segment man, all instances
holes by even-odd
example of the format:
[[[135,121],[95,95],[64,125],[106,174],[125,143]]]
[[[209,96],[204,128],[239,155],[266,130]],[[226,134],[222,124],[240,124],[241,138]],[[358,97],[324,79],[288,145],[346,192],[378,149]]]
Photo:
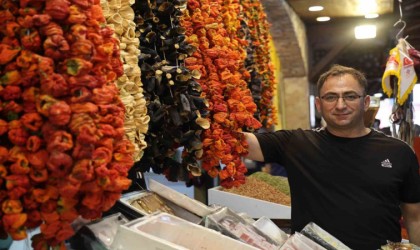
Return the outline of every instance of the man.
[[[354,250],[378,249],[388,241],[399,242],[401,238],[399,219],[403,216],[412,243],[420,245],[420,185],[419,166],[413,150],[404,142],[364,126],[364,112],[369,108],[370,98],[366,93],[367,82],[363,74],[354,69],[335,64],[331,69],[320,77],[317,87],[319,95],[316,99],[316,106],[326,123],[326,127],[314,130],[281,130],[276,132],[255,134],[245,133],[249,148],[248,158],[256,161],[275,162],[285,166],[288,174],[292,201],[292,231],[300,231],[308,222],[314,222]]]

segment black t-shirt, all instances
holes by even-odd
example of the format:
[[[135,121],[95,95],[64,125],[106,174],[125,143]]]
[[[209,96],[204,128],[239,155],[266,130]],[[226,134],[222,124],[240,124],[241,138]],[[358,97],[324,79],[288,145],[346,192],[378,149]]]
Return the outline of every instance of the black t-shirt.
[[[283,130],[271,133],[256,134],[266,162],[276,162],[284,166],[287,170],[291,192],[292,208],[292,231],[300,231],[308,222],[314,222],[354,250],[379,249],[381,245],[386,244],[386,240],[397,242],[401,240],[401,236],[399,220],[402,215],[399,206],[401,202],[410,203],[420,202],[420,180],[418,163],[413,150],[403,141],[387,136],[380,132],[373,130],[365,136],[356,138],[345,138],[334,136],[325,129],[311,130],[302,130]]]

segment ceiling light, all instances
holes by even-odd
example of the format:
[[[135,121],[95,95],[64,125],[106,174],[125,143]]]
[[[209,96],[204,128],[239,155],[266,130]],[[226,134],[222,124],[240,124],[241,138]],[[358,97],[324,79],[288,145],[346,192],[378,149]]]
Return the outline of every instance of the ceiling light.
[[[318,17],[315,19],[319,22],[323,22],[331,20],[330,19],[330,17],[326,16],[321,16],[323,17]]]
[[[375,92],[374,97],[380,98],[384,95],[381,93],[376,93]]]
[[[365,18],[370,19],[376,18],[380,15],[376,13],[368,13],[370,14],[366,14],[365,17]]]
[[[364,0],[362,1],[358,1],[361,3],[358,6],[357,10],[363,13],[373,13],[378,11],[378,9],[377,0]]]
[[[354,30],[355,32],[355,38],[358,39],[368,39],[375,38],[376,36],[376,25],[359,25],[361,26],[356,26]]]
[[[314,12],[323,10],[325,8],[322,6],[312,6],[307,10]]]

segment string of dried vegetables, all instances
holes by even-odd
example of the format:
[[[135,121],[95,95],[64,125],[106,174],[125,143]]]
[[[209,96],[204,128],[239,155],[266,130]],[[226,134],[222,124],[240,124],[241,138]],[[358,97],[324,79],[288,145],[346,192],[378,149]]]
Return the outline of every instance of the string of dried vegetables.
[[[249,44],[247,47],[246,68],[250,71],[251,78],[248,84],[257,107],[256,117],[261,121],[264,127],[269,128],[277,123],[277,112],[273,102],[273,95],[276,90],[275,88],[276,84],[274,74],[274,68],[270,58],[270,47],[269,45],[271,38],[269,31],[269,24],[261,2],[258,0],[241,0],[240,2],[243,7],[243,11],[241,17],[242,34],[248,40]]]
[[[114,38],[112,29],[102,25],[105,21],[98,1],[68,0],[25,0],[19,1],[1,0],[0,11],[0,82],[0,219],[0,229],[16,240],[27,238],[26,229],[39,226],[41,233],[32,237],[32,248],[37,249],[46,249],[50,246],[65,248],[64,241],[74,233],[71,224],[79,215],[88,219],[98,218],[119,199],[121,191],[128,188],[131,181],[125,177],[133,162],[133,146],[124,136],[124,108],[114,82],[123,72],[118,41]]]
[[[187,30],[187,42],[198,48],[192,57],[185,59],[185,65],[192,70],[200,70],[202,77],[197,81],[202,85],[203,95],[209,102],[210,119],[211,123],[210,129],[206,130],[203,135],[203,148],[202,167],[212,177],[220,177],[221,185],[225,187],[239,186],[244,183],[245,179],[246,168],[241,160],[241,156],[247,153],[246,148],[246,143],[241,132],[244,127],[257,130],[261,125],[253,116],[256,111],[256,107],[245,80],[249,75],[244,66],[245,54],[242,47],[247,43],[238,37],[237,33],[240,23],[237,17],[240,10],[239,1],[206,1],[188,0],[188,13],[182,19],[182,24]]]
[[[138,65],[140,52],[139,47],[139,40],[135,32],[134,11],[130,6],[134,4],[134,0],[105,0],[101,2],[101,6],[108,25],[115,31],[115,36],[120,42],[121,56],[123,63],[124,74],[117,79],[117,86],[120,92],[120,97],[125,107],[125,119],[124,126],[127,137],[132,142],[135,147],[134,156],[134,161],[139,161],[143,155],[143,151],[146,147],[145,135],[148,129],[148,125],[150,118],[147,113],[146,101],[143,94],[143,90],[141,80],[141,72]]]
[[[210,127],[207,118],[207,102],[201,95],[201,86],[195,81],[201,77],[198,70],[188,70],[184,65],[183,61],[197,49],[185,42],[185,29],[179,25],[179,19],[185,9],[186,1],[179,0],[169,1],[154,0],[156,1],[138,0],[134,6],[136,17],[137,30],[140,35],[140,53],[139,63],[141,70],[141,77],[144,88],[144,95],[146,99],[148,113],[150,117],[149,128],[145,139],[148,145],[141,160],[134,165],[141,172],[149,171],[151,167],[155,173],[164,173],[169,180],[176,181],[184,178],[188,180],[201,175],[202,172],[197,160],[203,153],[201,136],[202,130]],[[175,153],[178,148],[183,148],[181,162],[175,159]]]

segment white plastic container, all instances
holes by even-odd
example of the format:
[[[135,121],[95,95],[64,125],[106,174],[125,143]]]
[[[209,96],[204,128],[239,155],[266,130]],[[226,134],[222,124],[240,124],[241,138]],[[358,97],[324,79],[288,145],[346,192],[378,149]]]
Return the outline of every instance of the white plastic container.
[[[159,213],[140,218],[121,226],[111,247],[112,250],[136,250],[140,249],[155,250],[184,250],[188,249],[195,250],[218,250],[222,249],[237,250],[256,250],[256,248],[223,235],[218,232],[198,225],[166,213]]]
[[[222,191],[220,186],[208,189],[208,205],[213,205],[225,206],[237,212],[243,212],[247,214],[253,218],[259,218],[263,216],[272,219],[291,219],[291,207],[275,203],[257,199]]]

